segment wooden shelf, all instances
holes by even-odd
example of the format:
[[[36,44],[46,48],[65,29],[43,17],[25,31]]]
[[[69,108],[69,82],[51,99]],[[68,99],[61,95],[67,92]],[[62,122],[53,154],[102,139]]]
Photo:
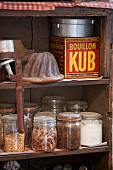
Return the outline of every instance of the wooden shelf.
[[[32,88],[45,87],[49,87],[64,86],[71,86],[86,85],[106,85],[110,83],[110,80],[108,79],[103,79],[99,80],[93,80],[77,81],[75,80],[65,81],[66,80],[62,81],[53,83],[41,84],[35,83],[37,84],[33,83],[23,83],[24,88]],[[8,81],[6,82],[1,82],[0,85],[0,89],[14,89],[16,88],[16,84],[17,83]]]
[[[57,150],[51,153],[33,152],[35,151],[30,150],[29,151],[27,147],[25,152],[18,153],[16,152],[17,153],[12,153],[0,152],[0,160],[3,161],[14,160],[29,159],[34,158],[49,157],[61,156],[72,155],[80,154],[93,153],[103,152],[107,152],[109,151],[109,147],[107,146],[103,146],[103,147],[87,148],[86,148],[75,150],[69,151],[71,150]]]

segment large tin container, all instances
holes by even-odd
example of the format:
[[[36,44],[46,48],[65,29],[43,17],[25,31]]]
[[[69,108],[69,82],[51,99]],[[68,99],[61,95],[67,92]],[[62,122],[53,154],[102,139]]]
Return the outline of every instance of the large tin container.
[[[59,68],[60,72],[63,73],[65,78],[89,78],[87,77],[93,78],[98,77],[99,73],[99,38],[97,37],[78,38],[67,38],[51,36],[50,39],[50,50],[51,52],[55,57],[57,61]]]
[[[72,18],[62,18],[58,17],[56,18],[52,18],[52,35],[62,37],[89,37],[93,36],[94,24],[94,20],[90,18],[78,18],[80,19]]]

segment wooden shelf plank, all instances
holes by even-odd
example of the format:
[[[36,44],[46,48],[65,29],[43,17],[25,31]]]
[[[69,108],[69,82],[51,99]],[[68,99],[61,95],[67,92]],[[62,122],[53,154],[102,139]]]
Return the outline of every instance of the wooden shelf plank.
[[[103,152],[107,152],[109,151],[109,147],[107,146],[103,146],[103,147],[87,148],[80,149],[76,150],[58,150],[58,149],[51,153],[33,152],[35,151],[30,150],[29,151],[27,147],[25,152],[18,153],[16,152],[17,153],[12,153],[0,152],[0,161],[16,160],[27,159],[35,158],[48,157],[63,156],[74,155],[78,154],[93,153]]]
[[[94,80],[78,81],[74,80],[70,81],[65,81],[64,79],[64,81],[52,83],[42,84],[38,83],[40,84],[36,83],[37,84],[33,83],[23,83],[24,88],[32,88],[45,87],[49,87],[64,86],[71,86],[86,85],[106,85],[110,83],[110,80],[108,79],[103,79],[101,80]],[[16,88],[16,84],[17,83],[8,81],[6,82],[1,82],[0,85],[0,89],[14,89]]]

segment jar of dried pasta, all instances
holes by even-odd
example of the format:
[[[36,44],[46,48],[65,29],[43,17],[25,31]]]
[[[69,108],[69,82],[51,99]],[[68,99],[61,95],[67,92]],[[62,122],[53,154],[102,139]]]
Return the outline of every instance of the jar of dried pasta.
[[[2,116],[3,126],[3,128],[4,132],[3,130],[4,135],[3,133],[4,137],[4,151],[7,152],[23,152],[24,150],[24,135],[25,137],[24,133],[20,133],[18,132],[17,121],[17,115],[15,114],[9,114],[11,115],[6,115]]]
[[[58,113],[57,118],[57,147],[63,149],[70,149],[70,150],[74,149],[78,149],[80,146],[80,138],[81,120],[82,117],[81,114],[76,114],[72,112],[61,112],[63,113]]]
[[[0,103],[0,113],[3,117],[3,115],[14,114],[16,112],[16,108],[14,104],[4,103]]]
[[[54,151],[54,150],[56,147],[57,134],[56,131],[56,117],[55,117],[48,115],[39,115],[34,117],[33,125],[34,125],[32,137],[32,144],[33,150],[38,151],[50,152]]]

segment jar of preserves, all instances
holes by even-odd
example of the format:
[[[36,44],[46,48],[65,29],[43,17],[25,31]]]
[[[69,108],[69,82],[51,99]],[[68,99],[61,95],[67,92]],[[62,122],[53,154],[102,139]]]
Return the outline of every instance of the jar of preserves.
[[[57,144],[58,148],[65,149],[78,149],[80,146],[80,138],[81,120],[82,117],[81,114],[76,114],[72,112],[61,112],[63,113],[58,113],[57,118]]]
[[[66,111],[69,112],[73,112],[77,113],[81,112],[86,111],[86,110],[88,107],[88,105],[86,101],[81,101],[77,100],[75,101],[66,101],[65,105],[66,107]]]
[[[0,113],[3,117],[3,115],[14,114],[16,112],[16,108],[14,104],[2,103],[0,103]]]
[[[24,105],[24,115],[25,115],[31,119],[32,121],[33,119],[35,114],[40,111],[40,108],[38,104],[37,103],[25,102]]]
[[[65,107],[65,97],[61,96],[44,96],[42,100],[42,111],[48,111],[52,112],[56,114],[60,112],[64,112],[66,110]]]
[[[38,151],[50,152],[54,151],[54,150],[56,147],[57,138],[56,127],[56,118],[51,116],[45,115],[41,115],[39,116],[35,116],[34,118],[33,125],[34,125],[32,137],[32,144],[33,150]]]
[[[82,112],[83,120],[82,118],[81,131],[81,145],[92,146],[92,145],[96,145],[102,143],[102,126],[103,122],[102,119],[102,115],[100,113],[92,112]]]
[[[24,133],[20,133],[18,132],[17,121],[17,115],[15,114],[9,114],[11,115],[6,115],[2,116],[3,126],[4,143],[4,151],[7,152],[23,152],[24,150],[24,135],[25,137]]]

